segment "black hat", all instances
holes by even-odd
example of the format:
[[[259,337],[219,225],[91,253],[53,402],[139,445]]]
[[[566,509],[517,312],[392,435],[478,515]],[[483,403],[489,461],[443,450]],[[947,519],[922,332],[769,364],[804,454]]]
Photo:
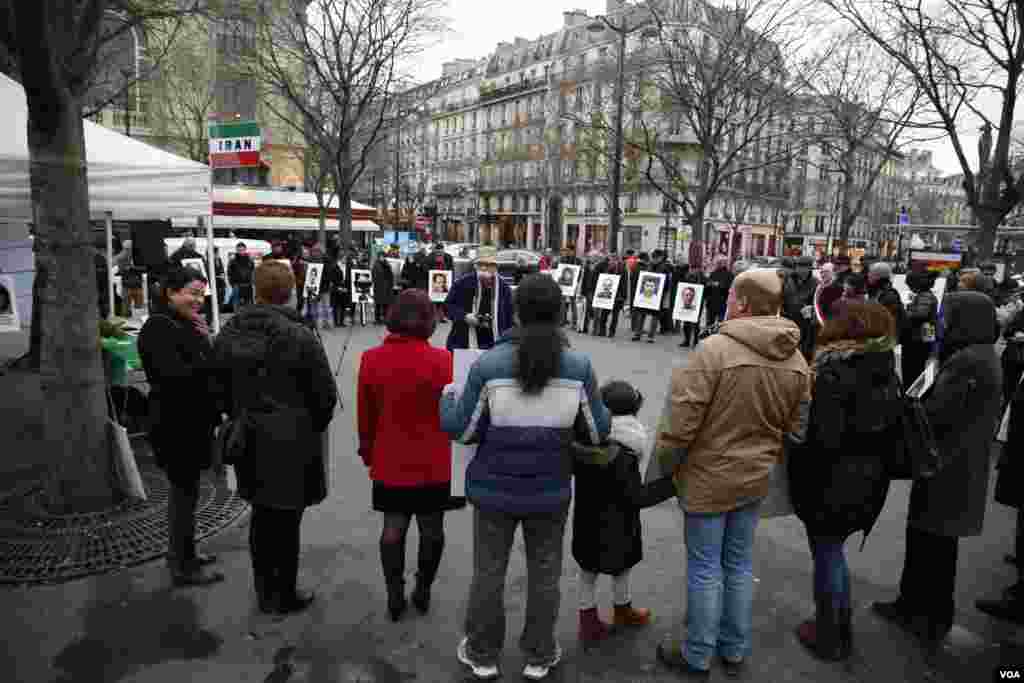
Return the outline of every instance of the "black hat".
[[[612,415],[635,415],[640,409],[643,403],[643,395],[626,381],[614,380],[605,384],[601,390],[602,399]]]

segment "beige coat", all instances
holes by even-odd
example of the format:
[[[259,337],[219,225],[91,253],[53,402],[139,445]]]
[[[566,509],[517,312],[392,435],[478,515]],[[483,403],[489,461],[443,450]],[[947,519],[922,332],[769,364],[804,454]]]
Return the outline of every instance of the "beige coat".
[[[655,453],[666,470],[677,464],[675,480],[682,508],[693,513],[722,513],[767,496],[772,467],[782,459],[784,434],[798,430],[801,401],[810,401],[811,373],[799,350],[800,330],[793,322],[773,315],[729,320],[721,326],[719,333],[705,339],[690,356],[688,364],[674,369],[665,408],[659,426]]]

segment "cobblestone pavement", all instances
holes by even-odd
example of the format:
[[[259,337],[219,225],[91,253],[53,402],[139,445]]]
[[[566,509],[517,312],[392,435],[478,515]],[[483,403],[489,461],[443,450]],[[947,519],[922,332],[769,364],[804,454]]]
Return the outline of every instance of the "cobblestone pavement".
[[[354,452],[354,386],[359,354],[384,335],[380,327],[324,332],[333,366],[348,343],[339,378],[344,405],[332,424],[331,494],[327,502],[308,511],[303,526],[302,582],[318,591],[319,601],[308,613],[281,620],[256,615],[253,603],[244,521],[206,546],[220,555],[228,581],[212,588],[171,591],[162,562],[62,585],[0,590],[0,624],[6,645],[0,649],[0,670],[5,681],[84,683],[128,682],[155,683],[255,681],[261,683],[444,683],[467,680],[454,657],[471,570],[470,510],[451,513],[446,522],[448,543],[429,616],[410,616],[396,625],[388,621],[377,551],[379,520],[369,508],[369,488],[364,468]],[[757,594],[754,609],[754,652],[744,680],[776,682],[989,681],[999,663],[1023,662],[1024,636],[1014,626],[990,620],[972,608],[975,598],[994,595],[1015,578],[1001,558],[1012,547],[1013,517],[1008,509],[991,504],[983,536],[962,542],[958,588],[958,624],[944,650],[930,662],[904,634],[873,617],[867,608],[869,601],[894,597],[902,561],[908,486],[896,482],[880,520],[862,552],[858,536],[847,547],[854,582],[856,655],[846,664],[823,664],[806,654],[793,636],[794,627],[811,612],[811,563],[802,526],[794,517],[766,521],[759,527],[756,549]],[[665,683],[678,679],[654,661],[654,648],[659,639],[678,634],[683,618],[685,567],[679,511],[671,501],[645,512],[645,561],[634,571],[634,603],[654,608],[656,619],[650,628],[619,634],[597,651],[582,653],[576,642],[576,566],[567,550],[558,636],[567,654],[553,681]],[[616,341],[572,335],[574,345],[591,356],[602,380],[617,377],[633,381],[648,399],[640,417],[652,426],[661,408],[671,367],[685,358],[677,337],[661,339],[656,344],[632,343],[621,329]],[[519,680],[522,660],[516,644],[523,621],[526,578],[521,542],[517,542],[508,580],[508,639],[503,662],[504,680]],[[610,586],[602,582],[599,595],[606,618],[610,608]],[[409,574],[413,578],[416,532],[410,534]],[[440,327],[434,343],[443,344],[447,326]]]

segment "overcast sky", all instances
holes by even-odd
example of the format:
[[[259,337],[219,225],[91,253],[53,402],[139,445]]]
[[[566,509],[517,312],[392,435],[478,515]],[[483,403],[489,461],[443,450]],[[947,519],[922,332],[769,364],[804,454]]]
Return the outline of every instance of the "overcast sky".
[[[581,9],[593,16],[606,10],[606,0],[448,0],[447,16],[451,19],[451,33],[423,56],[414,72],[417,79],[424,82],[440,77],[442,63],[457,58],[481,58],[491,53],[499,41],[512,42],[516,36],[531,40],[559,29],[563,22],[562,11]],[[946,140],[921,146],[934,151],[934,163],[944,174],[960,173],[961,169],[951,146]],[[971,129],[970,134],[962,133],[961,138],[972,164],[976,164],[977,137]]]

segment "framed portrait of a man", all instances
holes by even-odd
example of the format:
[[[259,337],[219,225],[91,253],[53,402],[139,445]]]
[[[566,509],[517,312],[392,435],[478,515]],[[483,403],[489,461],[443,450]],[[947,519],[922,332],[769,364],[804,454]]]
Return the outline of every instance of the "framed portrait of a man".
[[[581,270],[581,266],[572,264],[560,264],[555,273],[555,279],[561,290],[563,297],[570,298],[575,297],[579,282]]]
[[[700,317],[703,294],[703,285],[690,283],[681,283],[677,285],[675,304],[673,312],[673,319],[683,322],[698,323]]]
[[[453,271],[443,270],[431,270],[428,277],[429,289],[429,296],[431,301],[437,303],[443,303],[446,299],[452,283],[453,275]]]
[[[595,309],[613,310],[615,303],[620,282],[621,276],[615,274],[603,273],[598,276],[597,284],[596,283],[592,305]]]
[[[13,278],[5,275],[0,275],[0,332],[10,331],[11,332],[16,332],[20,330],[20,321],[17,310],[17,306],[16,295]]]
[[[661,273],[647,272],[641,271],[638,275],[636,291],[633,303],[634,308],[659,311],[665,285],[666,274]]]
[[[352,289],[352,301],[356,304],[366,303],[370,304],[374,304],[374,295],[372,277],[371,271],[363,269],[352,269],[351,273]]]

